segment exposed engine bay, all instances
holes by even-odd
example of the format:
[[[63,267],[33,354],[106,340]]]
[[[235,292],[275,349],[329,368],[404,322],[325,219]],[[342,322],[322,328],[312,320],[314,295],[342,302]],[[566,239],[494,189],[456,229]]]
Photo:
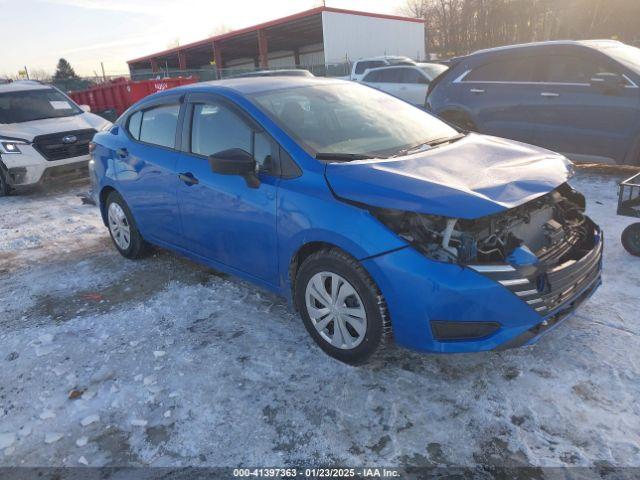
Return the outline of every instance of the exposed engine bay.
[[[546,195],[502,213],[473,220],[456,219],[384,209],[373,209],[372,213],[384,223],[426,256],[440,261],[464,264],[495,263],[505,262],[522,264],[542,262],[550,266],[578,260],[594,247],[594,224],[584,213],[585,201],[583,196],[566,183]]]

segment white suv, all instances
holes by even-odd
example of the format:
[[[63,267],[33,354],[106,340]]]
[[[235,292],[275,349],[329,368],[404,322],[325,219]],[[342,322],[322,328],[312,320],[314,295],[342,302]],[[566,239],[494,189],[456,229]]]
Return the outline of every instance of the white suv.
[[[376,68],[367,70],[360,82],[378,89],[402,99],[410,103],[421,107],[425,105],[429,85],[431,81],[449,68],[441,64],[429,63],[419,63],[412,66],[399,65]]]
[[[112,125],[107,120],[88,112],[88,107],[80,107],[67,96],[54,87],[32,81],[18,81],[0,85],[0,197],[17,188],[35,184],[51,176],[56,176],[86,167],[89,160],[89,144],[95,132]]]
[[[415,65],[415,62],[410,58],[402,56],[382,56],[357,60],[353,63],[349,79],[353,81],[360,81],[368,69],[394,65]]]

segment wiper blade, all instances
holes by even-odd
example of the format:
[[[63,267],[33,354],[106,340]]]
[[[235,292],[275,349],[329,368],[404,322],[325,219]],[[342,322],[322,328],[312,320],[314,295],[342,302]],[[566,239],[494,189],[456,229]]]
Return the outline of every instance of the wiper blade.
[[[318,152],[320,153],[316,153],[315,158],[319,160],[349,161],[369,159],[372,157],[362,154],[342,153]]]
[[[449,137],[446,137],[430,140],[400,151],[393,155],[393,157],[397,157],[409,154],[424,147],[434,147],[448,143],[453,142],[465,137],[467,135],[463,133]]]
[[[430,147],[436,146],[447,143],[453,142],[465,137],[467,135],[463,133],[450,137],[446,137],[438,139],[437,139],[427,142],[427,145],[432,146]]]

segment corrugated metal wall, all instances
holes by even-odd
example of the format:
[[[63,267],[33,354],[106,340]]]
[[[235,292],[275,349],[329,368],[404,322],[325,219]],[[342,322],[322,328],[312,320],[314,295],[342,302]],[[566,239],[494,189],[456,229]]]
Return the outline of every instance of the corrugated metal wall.
[[[425,32],[423,23],[367,16],[330,12],[322,12],[324,47],[326,63],[338,63],[347,60],[352,61],[363,58],[385,55],[402,55],[420,60],[425,58]]]

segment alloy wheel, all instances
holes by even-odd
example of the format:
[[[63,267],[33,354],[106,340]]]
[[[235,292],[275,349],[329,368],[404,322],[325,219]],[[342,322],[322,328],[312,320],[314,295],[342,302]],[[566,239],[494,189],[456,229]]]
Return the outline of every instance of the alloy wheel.
[[[315,274],[306,285],[305,300],[307,311],[313,325],[322,338],[334,347],[345,350],[356,348],[364,339],[367,328],[367,317],[363,302],[353,286],[343,277],[334,273],[324,271]]]
[[[128,220],[124,211],[118,203],[113,202],[109,205],[108,212],[108,217],[109,229],[116,244],[122,250],[126,250],[129,248],[131,239],[130,234],[130,228]]]

